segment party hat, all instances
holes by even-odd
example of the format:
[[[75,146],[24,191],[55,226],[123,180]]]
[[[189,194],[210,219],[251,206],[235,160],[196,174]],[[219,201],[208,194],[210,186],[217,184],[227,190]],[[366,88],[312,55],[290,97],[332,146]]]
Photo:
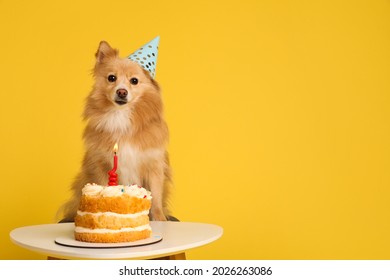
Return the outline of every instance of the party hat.
[[[152,78],[156,77],[155,76],[156,70],[156,66],[158,51],[158,46],[160,37],[158,35],[157,37],[134,52],[128,56],[129,59],[133,61],[138,63],[140,65],[151,74]]]

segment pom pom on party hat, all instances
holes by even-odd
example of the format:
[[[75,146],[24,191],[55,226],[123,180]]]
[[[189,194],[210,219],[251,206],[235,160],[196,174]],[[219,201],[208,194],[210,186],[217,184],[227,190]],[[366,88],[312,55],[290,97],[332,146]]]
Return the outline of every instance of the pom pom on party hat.
[[[129,59],[135,62],[136,62],[149,72],[153,79],[155,76],[158,51],[159,40],[160,38],[158,35],[157,37],[134,52],[128,56]]]

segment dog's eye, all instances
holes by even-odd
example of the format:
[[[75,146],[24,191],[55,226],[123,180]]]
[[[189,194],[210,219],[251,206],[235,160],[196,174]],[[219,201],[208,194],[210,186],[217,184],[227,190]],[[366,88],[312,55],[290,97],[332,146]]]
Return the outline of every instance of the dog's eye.
[[[138,83],[138,79],[136,78],[132,78],[131,77],[130,82],[132,85],[137,85]]]
[[[109,75],[107,79],[108,79],[109,82],[115,82],[117,78],[115,75]]]

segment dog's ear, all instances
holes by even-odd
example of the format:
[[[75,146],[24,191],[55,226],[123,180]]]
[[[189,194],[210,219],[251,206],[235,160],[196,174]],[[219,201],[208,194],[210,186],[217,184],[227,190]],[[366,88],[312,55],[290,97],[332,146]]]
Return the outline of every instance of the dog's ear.
[[[142,67],[141,67],[144,73],[150,80],[152,84],[156,89],[157,90],[159,91],[160,89],[160,87],[157,81],[151,76],[150,72],[146,70]]]
[[[118,56],[118,50],[114,49],[105,41],[101,41],[99,45],[99,47],[95,55],[96,59],[96,62],[99,63],[103,62],[104,60],[108,58],[112,58]]]

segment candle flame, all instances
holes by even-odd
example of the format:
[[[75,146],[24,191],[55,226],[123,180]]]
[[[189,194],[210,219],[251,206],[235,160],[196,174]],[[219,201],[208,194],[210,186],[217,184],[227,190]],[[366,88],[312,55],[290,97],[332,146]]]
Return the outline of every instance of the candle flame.
[[[118,149],[118,145],[116,142],[113,149],[115,153],[116,153]]]

